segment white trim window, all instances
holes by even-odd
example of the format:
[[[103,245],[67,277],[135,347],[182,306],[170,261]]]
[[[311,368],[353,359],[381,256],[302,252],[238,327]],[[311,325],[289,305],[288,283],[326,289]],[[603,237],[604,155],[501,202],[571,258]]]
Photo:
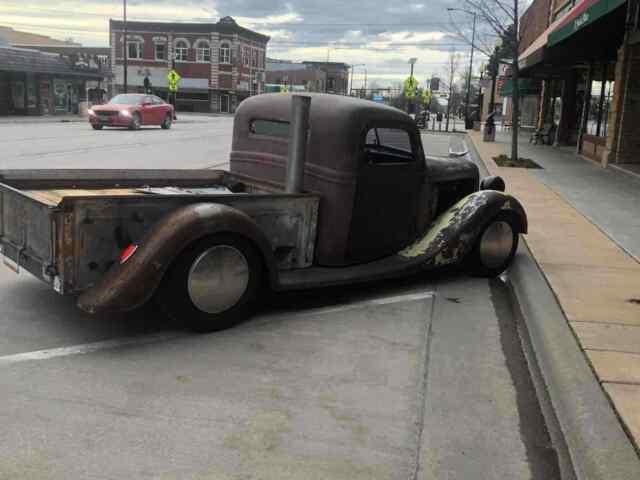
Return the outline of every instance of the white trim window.
[[[188,54],[189,46],[187,42],[183,40],[178,40],[175,44],[175,60],[179,62],[186,62],[188,58]]]
[[[167,45],[164,43],[156,43],[154,47],[155,53],[155,60],[164,61],[168,60],[167,59]]]
[[[248,47],[243,47],[242,54],[243,61],[243,65],[246,67],[250,66],[249,65],[250,48]]]
[[[195,44],[196,56],[196,61],[199,63],[209,63],[211,60],[211,50],[209,42],[206,40],[200,40]]]
[[[127,44],[127,57],[130,59],[141,59],[142,57],[143,48],[142,47],[143,43],[136,39],[134,40],[128,39]]]
[[[252,61],[251,59],[252,65],[252,67],[257,68],[258,66],[258,52],[256,49],[252,49],[251,51],[252,55]]]
[[[225,64],[230,64],[231,62],[231,51],[228,43],[222,43],[219,50],[219,59],[220,63]]]

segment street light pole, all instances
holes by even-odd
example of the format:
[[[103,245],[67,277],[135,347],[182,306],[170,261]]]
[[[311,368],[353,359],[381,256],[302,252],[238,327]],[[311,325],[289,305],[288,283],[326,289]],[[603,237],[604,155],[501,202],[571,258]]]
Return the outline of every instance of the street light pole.
[[[477,12],[463,9],[453,8],[447,8],[448,11],[458,11],[466,13],[473,16],[472,40],[471,41],[470,64],[468,77],[467,80],[466,105],[465,106],[465,129],[468,125],[469,119],[469,110],[470,96],[471,80],[473,65],[473,60],[475,41],[476,22],[477,16]]]
[[[124,81],[123,83],[124,93],[127,93],[128,87],[127,69],[128,65],[128,55],[127,48],[128,50],[127,37],[127,0],[123,0],[123,22],[124,28],[123,49],[123,67]]]
[[[414,65],[416,63],[418,59],[414,57],[410,58],[408,63],[410,64],[410,79],[413,79]],[[407,107],[408,113],[413,113],[413,102],[409,99]]]

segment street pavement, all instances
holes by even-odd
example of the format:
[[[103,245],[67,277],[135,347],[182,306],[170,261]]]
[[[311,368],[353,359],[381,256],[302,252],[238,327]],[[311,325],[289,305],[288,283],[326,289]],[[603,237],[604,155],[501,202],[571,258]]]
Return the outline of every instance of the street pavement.
[[[558,478],[557,464],[522,353],[511,298],[501,280],[487,281],[452,272],[356,287],[273,295],[251,320],[235,328],[208,335],[194,335],[164,319],[152,306],[133,312],[92,317],[77,310],[72,298],[59,296],[38,280],[0,267],[0,422],[0,478],[59,479],[207,479],[545,479]],[[84,124],[0,125],[0,142],[9,139],[0,168],[194,168],[225,164],[230,146],[231,119],[211,117],[176,124],[171,131],[94,131]],[[445,156],[449,145],[444,135],[423,137],[427,153]]]

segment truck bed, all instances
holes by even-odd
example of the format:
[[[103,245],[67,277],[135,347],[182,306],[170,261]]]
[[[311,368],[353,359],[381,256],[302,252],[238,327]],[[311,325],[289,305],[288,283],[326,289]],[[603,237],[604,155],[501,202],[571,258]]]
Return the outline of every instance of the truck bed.
[[[95,284],[117,260],[122,250],[132,243],[140,243],[153,224],[173,210],[189,204],[204,202],[220,203],[239,209],[253,218],[270,239],[280,270],[308,267],[313,259],[319,198],[312,194],[286,194],[272,184],[217,170],[9,170],[0,172],[0,245],[5,261],[15,269],[24,269],[41,279],[52,284],[61,293],[78,293]]]

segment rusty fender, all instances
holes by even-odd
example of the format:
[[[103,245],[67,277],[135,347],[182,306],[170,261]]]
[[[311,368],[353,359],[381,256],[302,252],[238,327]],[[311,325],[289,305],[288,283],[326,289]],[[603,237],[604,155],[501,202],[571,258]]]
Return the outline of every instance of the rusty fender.
[[[252,241],[262,254],[271,283],[277,282],[277,272],[275,260],[271,246],[265,235],[255,222],[247,214],[228,206],[211,203],[202,203],[187,206],[174,211],[156,223],[141,241],[135,254],[123,264],[117,263],[109,270],[100,282],[83,293],[78,300],[78,308],[93,314],[100,311],[126,311],[141,306],[151,298],[169,266],[188,245],[206,236],[217,233],[231,233],[238,234]]]
[[[489,190],[482,190],[471,194],[461,200],[437,218],[432,224],[424,236],[398,254],[408,259],[423,256],[425,260],[425,267],[437,267],[461,262],[472,249],[482,229],[499,213],[505,211],[512,213],[518,233],[527,233],[528,227],[527,217],[521,204],[514,198],[509,195],[499,191]]]

